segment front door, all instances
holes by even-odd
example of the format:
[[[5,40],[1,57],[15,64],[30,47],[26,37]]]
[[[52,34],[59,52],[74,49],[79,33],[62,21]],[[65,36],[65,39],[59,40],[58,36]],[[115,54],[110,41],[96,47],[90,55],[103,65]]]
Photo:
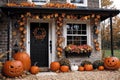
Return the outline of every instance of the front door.
[[[35,22],[31,22],[30,25],[30,55],[32,63],[33,66],[37,61],[37,66],[42,67],[48,67],[49,65],[49,53],[48,46],[49,42],[48,44],[49,40],[49,29],[48,31],[49,27],[49,23],[45,23]]]

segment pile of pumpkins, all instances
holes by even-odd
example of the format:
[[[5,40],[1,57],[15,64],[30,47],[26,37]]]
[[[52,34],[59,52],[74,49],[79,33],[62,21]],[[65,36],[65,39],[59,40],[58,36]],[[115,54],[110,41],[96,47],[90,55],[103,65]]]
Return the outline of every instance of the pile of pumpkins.
[[[64,65],[61,66],[59,62],[56,61],[51,63],[50,66],[50,70],[55,72],[59,72],[57,71],[62,72],[69,72],[70,70],[73,71],[91,71],[95,69],[100,70],[98,71],[102,71],[106,69],[107,70],[118,70],[120,67],[120,60],[116,57],[106,57],[105,59],[104,57],[103,64],[98,64],[96,65],[95,63],[95,65],[91,63],[86,63],[83,65],[79,65],[81,66],[75,65],[75,64],[70,66]]]
[[[13,60],[9,60],[4,63],[3,65],[3,69],[2,70],[4,75],[10,77],[17,77],[21,75],[26,71],[30,71],[31,74],[35,74],[39,72],[40,71],[39,67],[35,65],[31,66],[31,60],[29,55],[25,52],[18,52],[13,55]]]

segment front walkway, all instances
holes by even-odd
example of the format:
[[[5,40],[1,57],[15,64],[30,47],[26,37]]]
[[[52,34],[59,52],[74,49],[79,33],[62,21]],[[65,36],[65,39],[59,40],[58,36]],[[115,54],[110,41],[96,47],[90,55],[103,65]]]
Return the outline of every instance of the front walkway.
[[[86,71],[78,72],[80,71],[73,72],[61,73],[47,72],[42,72],[35,75],[30,75],[24,78],[25,79],[20,79],[21,80],[120,80],[120,70],[118,71],[101,71],[96,70],[92,71]],[[20,80],[18,79],[16,79],[16,80]]]

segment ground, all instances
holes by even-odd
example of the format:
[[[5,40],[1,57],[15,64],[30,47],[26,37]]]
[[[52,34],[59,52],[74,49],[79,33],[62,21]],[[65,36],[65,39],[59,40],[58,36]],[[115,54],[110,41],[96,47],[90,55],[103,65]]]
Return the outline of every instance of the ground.
[[[95,71],[83,71],[79,72],[81,71],[70,72],[62,73],[48,72],[41,72],[35,75],[29,75],[23,78],[19,79],[18,78],[14,80],[120,80],[120,70],[116,71],[105,71],[107,70],[103,71],[93,70]],[[10,80],[12,79],[7,79]]]

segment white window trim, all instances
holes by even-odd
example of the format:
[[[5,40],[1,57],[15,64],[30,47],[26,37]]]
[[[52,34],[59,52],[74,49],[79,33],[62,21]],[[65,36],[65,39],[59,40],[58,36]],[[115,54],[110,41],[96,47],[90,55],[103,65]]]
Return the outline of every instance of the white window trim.
[[[38,2],[34,2],[36,6],[37,5],[43,5],[49,2],[50,2],[50,0],[46,0],[46,3]],[[32,0],[28,0],[28,2],[32,2]]]
[[[71,4],[77,5],[75,6],[87,7],[87,4],[88,0],[84,0],[84,3],[83,4],[77,3],[73,3]],[[72,2],[70,1],[72,0],[67,0],[68,3],[70,3]]]
[[[63,35],[65,38],[65,42],[63,44],[65,45],[63,46],[64,48],[67,44],[67,31],[66,24],[69,23],[76,24],[74,23],[79,24],[86,24],[87,28],[87,35],[86,33],[87,37],[87,44],[91,46],[91,38],[90,31],[91,33],[90,25],[90,21],[89,20],[85,21],[87,20],[83,21],[77,20],[67,20],[66,18],[65,23],[63,29]]]

